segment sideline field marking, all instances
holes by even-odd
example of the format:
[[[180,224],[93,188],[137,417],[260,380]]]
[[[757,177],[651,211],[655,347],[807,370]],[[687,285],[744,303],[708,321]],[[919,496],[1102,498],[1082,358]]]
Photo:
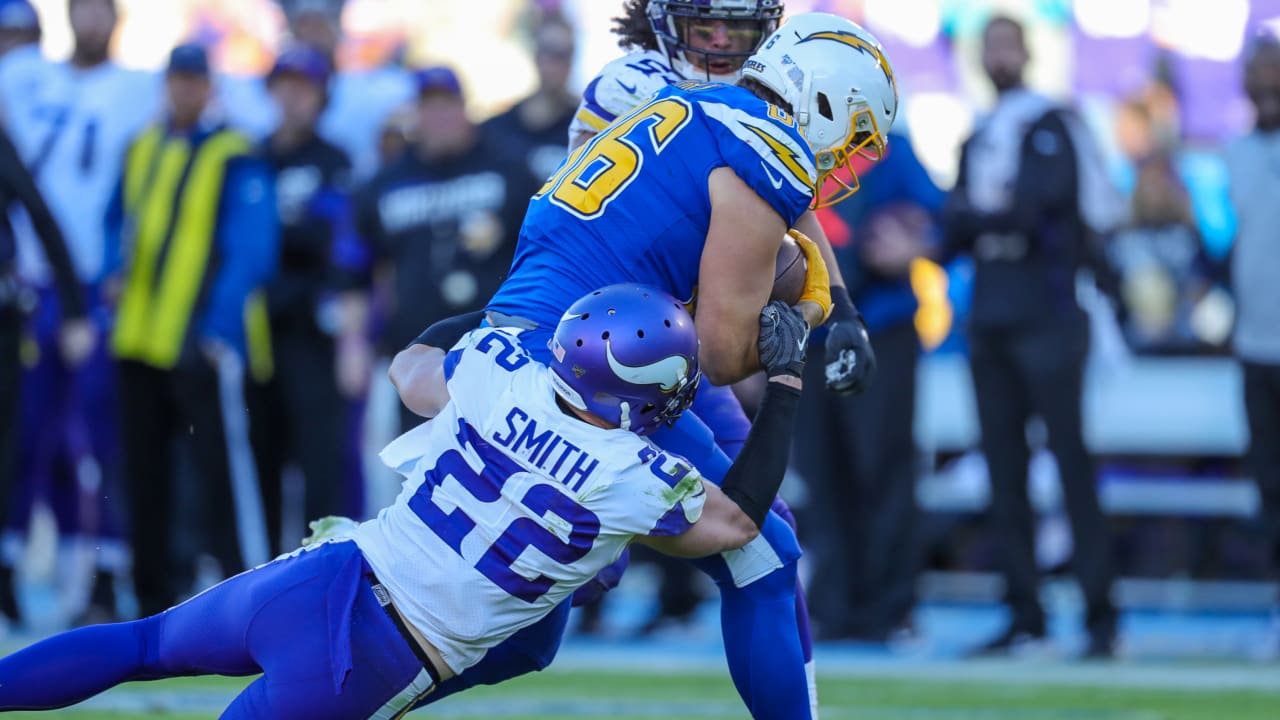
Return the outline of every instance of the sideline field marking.
[[[516,697],[500,699],[471,699],[461,696],[421,711],[421,717],[466,719],[526,717],[532,715],[544,715],[562,718],[599,718],[623,715],[677,720],[681,718],[741,718],[743,710],[740,703],[725,701],[656,702],[652,700],[551,699],[543,697]],[[950,708],[868,705],[822,705],[822,716],[831,720],[854,719],[873,720],[1161,720],[1164,716],[1155,712],[1069,708]],[[151,692],[127,689],[113,692],[80,705],[77,709],[120,713],[124,716],[154,712],[218,713],[232,700],[234,692],[166,691]]]

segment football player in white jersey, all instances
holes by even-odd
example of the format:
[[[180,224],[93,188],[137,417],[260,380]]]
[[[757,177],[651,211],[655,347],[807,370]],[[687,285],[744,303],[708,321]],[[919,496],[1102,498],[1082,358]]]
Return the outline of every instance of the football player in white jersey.
[[[625,115],[658,90],[682,80],[706,80],[730,83],[737,82],[743,62],[777,29],[783,10],[783,0],[625,0],[622,17],[615,18],[613,32],[619,36],[619,44],[630,52],[606,65],[587,86],[569,132],[571,151],[588,140],[620,116]]]
[[[437,684],[477,663],[491,647],[540,619],[636,541],[679,556],[699,556],[741,547],[757,536],[785,470],[809,327],[799,311],[775,301],[760,312],[759,354],[770,381],[751,436],[721,488],[705,480],[686,460],[659,450],[645,436],[673,421],[689,406],[699,385],[698,342],[692,319],[677,300],[654,288],[624,283],[583,296],[564,314],[551,341],[553,363],[534,362],[522,346],[520,332],[487,326],[471,332],[450,351],[435,350],[430,369],[432,390],[416,409],[435,417],[389,444],[382,459],[407,478],[396,502],[343,538],[330,538],[243,574],[159,615],[129,623],[93,626],[56,636],[0,660],[0,710],[63,708],[125,681],[200,674],[248,675],[261,673],[222,714],[222,718],[395,718],[428,697]]]
[[[67,62],[24,63],[19,79],[0,83],[0,90],[16,95],[0,98],[12,137],[64,235],[87,302],[89,317],[102,335],[109,321],[101,284],[105,259],[104,218],[119,177],[127,143],[158,110],[161,87],[157,76],[121,68],[109,59],[110,44],[118,18],[113,0],[68,0],[69,17],[75,44],[72,56]],[[73,561],[85,545],[103,548],[96,556],[99,570],[92,593],[93,617],[100,620],[115,615],[112,574],[122,572],[126,562],[118,516],[102,498],[119,496],[108,489],[114,484],[119,450],[116,438],[113,369],[104,345],[89,332],[78,358],[59,350],[61,314],[44,259],[26,213],[15,213],[13,224],[19,247],[19,275],[34,288],[39,302],[28,327],[36,345],[38,361],[23,378],[19,477],[33,486],[20,495],[33,501],[46,498],[54,509],[61,538],[59,567],[67,569],[67,587],[75,589],[79,580],[69,573],[83,565]],[[31,507],[18,509],[16,525],[6,535],[5,556],[12,561],[21,551]],[[84,603],[80,592],[67,595],[73,613]]]

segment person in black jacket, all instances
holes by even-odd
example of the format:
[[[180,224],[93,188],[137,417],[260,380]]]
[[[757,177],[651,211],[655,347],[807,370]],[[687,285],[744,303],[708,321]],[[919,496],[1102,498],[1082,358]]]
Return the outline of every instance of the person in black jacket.
[[[982,648],[986,652],[1002,652],[1045,637],[1045,615],[1038,598],[1033,516],[1027,490],[1029,451],[1025,427],[1033,414],[1047,426],[1049,447],[1057,461],[1074,541],[1073,569],[1083,591],[1089,637],[1087,657],[1112,655],[1117,617],[1110,598],[1112,580],[1107,526],[1098,501],[1095,467],[1083,441],[1081,407],[1084,368],[1089,339],[1088,319],[1074,296],[1077,269],[1088,260],[1092,229],[1107,222],[1106,189],[1085,134],[1072,114],[1022,86],[1022,73],[1028,59],[1021,26],[1011,18],[995,17],[984,29],[983,64],[999,95],[995,109],[963,147],[958,181],[944,212],[950,250],[970,253],[975,262],[975,273],[969,338],[971,366],[984,451],[991,476],[990,526],[995,536],[1013,619],[1006,631]]]
[[[330,515],[357,514],[343,503],[345,471],[344,458],[348,397],[361,395],[369,375],[370,355],[361,327],[353,324],[345,295],[335,292],[334,262],[353,240],[354,230],[350,185],[351,163],[346,153],[317,134],[317,121],[326,105],[332,73],[328,58],[319,49],[299,44],[283,50],[267,78],[267,86],[281,112],[281,123],[260,149],[275,173],[277,208],[281,229],[280,269],[266,289],[273,362],[270,380],[252,385],[251,432],[261,480],[268,531],[273,554],[287,549],[305,529],[296,526],[282,539],[283,505],[282,470],[287,463],[296,463],[304,479],[304,517],[308,520]]]
[[[377,266],[392,272],[393,305],[381,337],[380,350],[391,355],[405,347],[425,328],[438,320],[483,309],[509,270],[526,207],[539,184],[522,161],[519,147],[504,143],[502,138],[484,132],[469,119],[460,83],[452,70],[438,66],[417,72],[418,95],[414,143],[358,193],[356,203],[357,227],[362,238],[370,245]],[[402,407],[401,421],[406,430],[422,420]]]
[[[63,315],[59,346],[67,365],[73,367],[83,362],[93,350],[97,340],[93,326],[86,316],[84,298],[61,232],[7,133],[0,126],[0,518],[8,517],[8,502],[16,486],[19,408],[22,372],[20,350],[24,313],[34,302],[16,277],[17,246],[8,218],[8,211],[14,203],[20,203],[26,208],[53,273]],[[0,557],[0,612],[11,621],[21,620],[13,588],[12,558]]]

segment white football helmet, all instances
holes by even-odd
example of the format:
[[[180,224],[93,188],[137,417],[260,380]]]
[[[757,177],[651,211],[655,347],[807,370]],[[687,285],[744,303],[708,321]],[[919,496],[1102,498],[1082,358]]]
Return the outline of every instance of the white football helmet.
[[[814,189],[814,207],[827,207],[848,198],[860,188],[857,175],[850,163],[855,154],[877,162],[884,154],[888,134],[898,111],[898,93],[893,69],[880,44],[870,33],[852,21],[827,13],[806,13],[791,17],[743,65],[743,77],[751,78],[778,94],[791,108],[799,128],[814,153],[819,174]],[[824,197],[823,189],[829,179],[835,184],[830,195]],[[849,178],[834,173],[841,167],[848,168]]]

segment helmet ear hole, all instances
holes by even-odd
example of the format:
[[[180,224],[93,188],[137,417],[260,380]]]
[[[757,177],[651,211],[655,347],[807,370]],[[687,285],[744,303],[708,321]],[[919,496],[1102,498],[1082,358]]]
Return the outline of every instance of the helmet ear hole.
[[[833,111],[827,94],[821,92],[817,94],[817,107],[819,115],[829,121],[834,121],[834,116]]]

